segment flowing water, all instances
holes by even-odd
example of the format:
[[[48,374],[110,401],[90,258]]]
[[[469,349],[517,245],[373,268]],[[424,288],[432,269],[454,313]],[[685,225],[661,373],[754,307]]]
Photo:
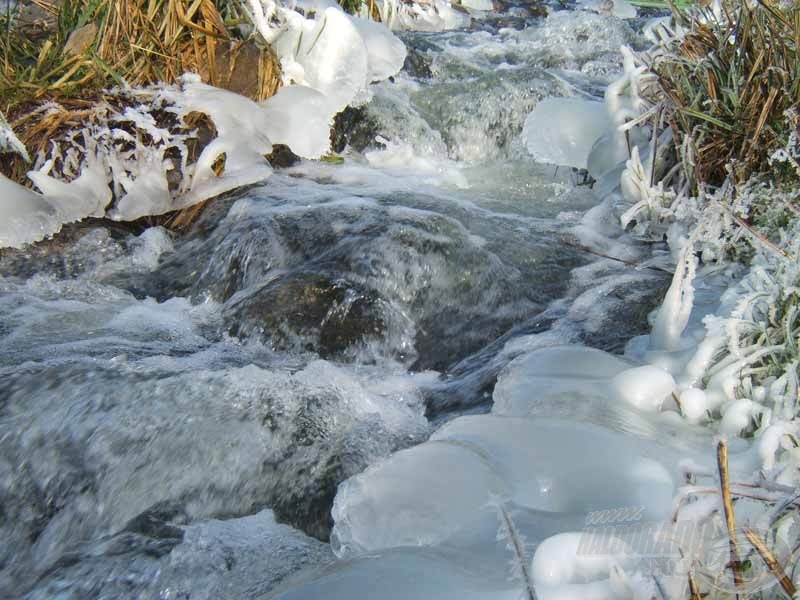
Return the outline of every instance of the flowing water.
[[[612,217],[583,218],[600,200],[576,172],[533,163],[517,139],[526,116],[541,97],[599,95],[620,67],[619,46],[639,39],[629,25],[610,17],[571,11],[536,20],[518,6],[502,17],[486,18],[469,31],[404,35],[411,54],[403,74],[376,87],[372,103],[352,113],[338,133],[349,146],[344,164],[304,163],[279,171],[265,183],[213,202],[185,235],[154,228],[135,232],[101,223],[73,225],[55,239],[23,252],[3,252],[0,262],[0,596],[40,598],[258,598],[298,569],[330,562],[331,509],[337,485],[390,453],[420,443],[457,414],[488,412],[496,376],[512,358],[533,347],[579,341],[614,352],[645,327],[644,315],[666,283],[664,275],[591,255],[577,248],[576,230],[618,236]]]

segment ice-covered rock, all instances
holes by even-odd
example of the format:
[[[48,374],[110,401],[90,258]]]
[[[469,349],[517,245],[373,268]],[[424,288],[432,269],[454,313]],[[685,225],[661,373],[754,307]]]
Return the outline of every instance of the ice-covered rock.
[[[285,144],[296,154],[304,158],[317,159],[330,151],[330,128],[336,111],[326,95],[310,87],[294,85],[281,87],[275,95],[263,103],[266,122],[266,130],[271,141],[276,144]]]
[[[536,161],[558,165],[586,169],[590,153],[597,140],[613,126],[603,102],[576,98],[548,98],[539,102],[527,118],[523,127],[522,138],[528,151]]]
[[[659,451],[632,438],[592,425],[549,419],[532,419],[483,415],[458,418],[435,433],[427,443],[395,455],[340,485],[332,512],[335,523],[333,532],[334,550],[341,556],[399,546],[440,544],[458,532],[473,526],[490,495],[501,495],[522,506],[551,513],[580,514],[623,506],[642,505],[642,515],[656,520],[668,516],[674,487],[668,464],[668,454],[661,452],[660,461],[653,458]]]

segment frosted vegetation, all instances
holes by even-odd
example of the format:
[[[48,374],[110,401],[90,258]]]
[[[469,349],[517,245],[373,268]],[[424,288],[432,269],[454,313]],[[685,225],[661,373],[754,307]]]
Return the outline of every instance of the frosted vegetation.
[[[34,191],[0,177],[0,246],[19,248],[0,257],[0,478],[3,507],[0,591],[21,590],[28,597],[104,597],[330,599],[669,599],[758,594],[779,598],[797,585],[798,337],[797,114],[788,111],[783,144],[768,151],[781,179],[756,171],[711,185],[699,178],[697,141],[668,126],[679,111],[654,74],[689,39],[690,27],[661,18],[634,26],[635,8],[623,2],[556,12],[522,27],[492,26],[489,2],[464,3],[472,15],[441,0],[413,3],[376,0],[354,16],[325,1],[291,4],[247,0],[253,34],[276,49],[285,85],[264,103],[206,85],[189,73],[177,84],[115,90],[127,109],[102,108],[88,128],[53,142],[52,155],[31,157]],[[124,222],[189,206],[225,192],[182,237],[155,226],[136,236],[120,228],[71,226],[49,243],[30,245],[89,215]],[[580,551],[587,518],[630,508],[636,516],[618,521],[658,524],[641,534],[626,528],[605,532],[606,552]],[[317,160],[331,151],[332,118],[347,107],[361,107],[339,164]],[[214,138],[193,161],[175,162],[196,134],[186,122],[196,112],[214,123]],[[277,143],[306,159],[275,174],[265,158]],[[693,22],[723,29],[737,7],[714,5]],[[682,557],[674,573],[653,572],[652,554]],[[0,122],[4,150],[26,152],[7,124]],[[130,129],[149,135],[152,145],[135,144]],[[153,119],[161,111],[175,117],[170,129]],[[643,325],[633,312],[655,306]],[[591,190],[570,169],[595,180]]]

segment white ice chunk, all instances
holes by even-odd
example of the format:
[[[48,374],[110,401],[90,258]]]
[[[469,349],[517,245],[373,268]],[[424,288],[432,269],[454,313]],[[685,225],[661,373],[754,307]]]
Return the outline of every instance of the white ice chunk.
[[[8,247],[19,248],[27,244],[39,241],[61,229],[61,223],[57,216],[57,211],[44,197],[12,181],[0,173],[0,247]]]
[[[702,390],[694,388],[689,388],[682,391],[680,395],[681,411],[684,417],[691,423],[699,423],[706,417],[707,403],[705,392]]]
[[[282,65],[296,63],[301,68],[303,80],[295,83],[306,84],[323,93],[330,99],[336,112],[340,111],[359,97],[365,98],[369,72],[367,47],[359,30],[348,15],[336,8],[328,8],[314,21],[307,20],[294,13],[298,18],[290,19],[290,30],[278,39],[276,49]]]
[[[460,3],[463,7],[474,10],[479,11],[490,11],[494,10],[494,5],[492,0],[462,0]]]
[[[527,118],[523,127],[522,138],[529,153],[539,162],[578,168],[587,168],[589,154],[598,139],[611,129],[612,123],[603,102],[574,98],[546,98],[537,104]]]
[[[172,210],[182,208],[238,187],[259,182],[269,177],[271,169],[264,156],[272,151],[272,146],[267,134],[269,127],[268,116],[259,105],[246,97],[201,83],[199,77],[186,75],[183,79],[182,91],[168,90],[163,94],[175,103],[181,117],[193,112],[200,112],[209,116],[214,123],[218,136],[204,148],[195,165],[189,190],[173,204]],[[223,176],[218,177],[212,167],[219,157],[224,154],[226,159]]]
[[[367,50],[368,68],[368,78],[369,82],[381,81],[397,74],[403,67],[407,53],[405,44],[386,27],[382,24],[369,19],[364,19],[357,17],[350,17],[352,22],[361,35]]]
[[[19,139],[7,121],[3,113],[0,111],[0,152],[8,152],[15,153],[22,157],[26,162],[30,162],[30,157],[24,144]]]
[[[168,186],[167,173],[170,162],[164,159],[164,149],[157,150],[146,148],[142,148],[137,154],[137,159],[130,164],[136,172],[135,176],[128,175],[127,170],[123,168],[118,169],[116,173],[116,180],[123,188],[124,194],[119,200],[115,209],[108,214],[112,219],[125,221],[134,220],[143,216],[164,214],[172,209],[172,197]]]
[[[546,539],[538,546],[531,564],[531,575],[537,588],[541,586],[553,586],[573,583],[584,583],[606,579],[614,565],[625,567],[631,566],[634,562],[631,556],[632,552],[624,540],[611,534],[606,535],[602,528],[587,529],[588,534],[584,532],[569,532],[558,534]],[[589,541],[609,550],[608,554],[589,551]]]
[[[664,400],[668,398],[675,388],[675,382],[672,376],[664,370],[650,365],[646,365],[627,370],[614,377],[611,383],[613,389],[620,397],[633,406],[642,411],[653,412],[659,411]]]
[[[328,153],[330,149],[330,128],[336,111],[329,99],[323,93],[306,86],[291,85],[280,88],[276,94],[263,103],[267,124],[267,133],[271,141],[276,144],[285,144],[296,154],[304,158],[316,159]]]
[[[694,243],[690,241],[685,244],[675,270],[671,284],[657,313],[650,337],[651,348],[655,350],[677,350],[681,348],[682,342],[681,337],[687,325],[692,312],[694,300],[694,288],[693,283],[696,273],[697,259],[694,253]]]
[[[765,410],[763,406],[749,399],[739,399],[730,403],[724,408],[720,425],[720,430],[722,433],[734,436],[738,435],[752,424],[755,417],[761,414]]]
[[[30,171],[27,175],[47,199],[56,209],[62,224],[80,220],[87,217],[104,217],[105,209],[112,199],[112,194],[109,184],[109,177],[103,162],[98,158],[90,154],[87,158],[80,176],[72,182],[65,182],[50,176],[49,172],[52,167],[52,161],[47,161],[39,171]]]

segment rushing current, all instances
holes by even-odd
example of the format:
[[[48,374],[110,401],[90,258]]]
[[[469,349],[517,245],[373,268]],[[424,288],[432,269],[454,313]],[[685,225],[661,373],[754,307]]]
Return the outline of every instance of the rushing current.
[[[267,182],[217,199],[183,232],[89,222],[68,227],[56,238],[24,251],[2,251],[0,265],[0,596],[36,598],[152,598],[173,599],[367,597],[355,588],[326,595],[325,572],[344,568],[332,550],[375,579],[384,576],[342,549],[331,513],[339,484],[404,448],[447,436],[453,417],[488,413],[498,376],[510,361],[537,347],[576,342],[614,352],[646,328],[646,315],[668,283],[667,275],[630,266],[640,249],[610,244],[607,255],[624,254],[622,262],[585,251],[585,235],[612,240],[620,234],[613,217],[594,210],[599,196],[579,172],[534,163],[518,139],[527,113],[544,97],[598,97],[620,69],[619,45],[640,43],[635,24],[588,12],[559,12],[537,19],[519,5],[463,31],[402,34],[410,53],[402,74],[375,87],[373,101],[340,117],[335,135],[344,163],[304,162],[278,170]],[[442,558],[442,550],[426,550],[393,558],[459,598],[484,596],[459,593],[459,569],[475,570],[478,587],[506,576],[474,553],[458,561]],[[560,522],[537,523],[534,513],[519,515],[521,526],[556,532]],[[454,472],[473,468],[453,457]],[[403,498],[404,481],[396,480],[398,498]],[[376,588],[372,598],[395,597]],[[549,428],[540,439],[558,442]],[[424,597],[447,597],[433,588]],[[510,430],[508,436],[541,435]]]

